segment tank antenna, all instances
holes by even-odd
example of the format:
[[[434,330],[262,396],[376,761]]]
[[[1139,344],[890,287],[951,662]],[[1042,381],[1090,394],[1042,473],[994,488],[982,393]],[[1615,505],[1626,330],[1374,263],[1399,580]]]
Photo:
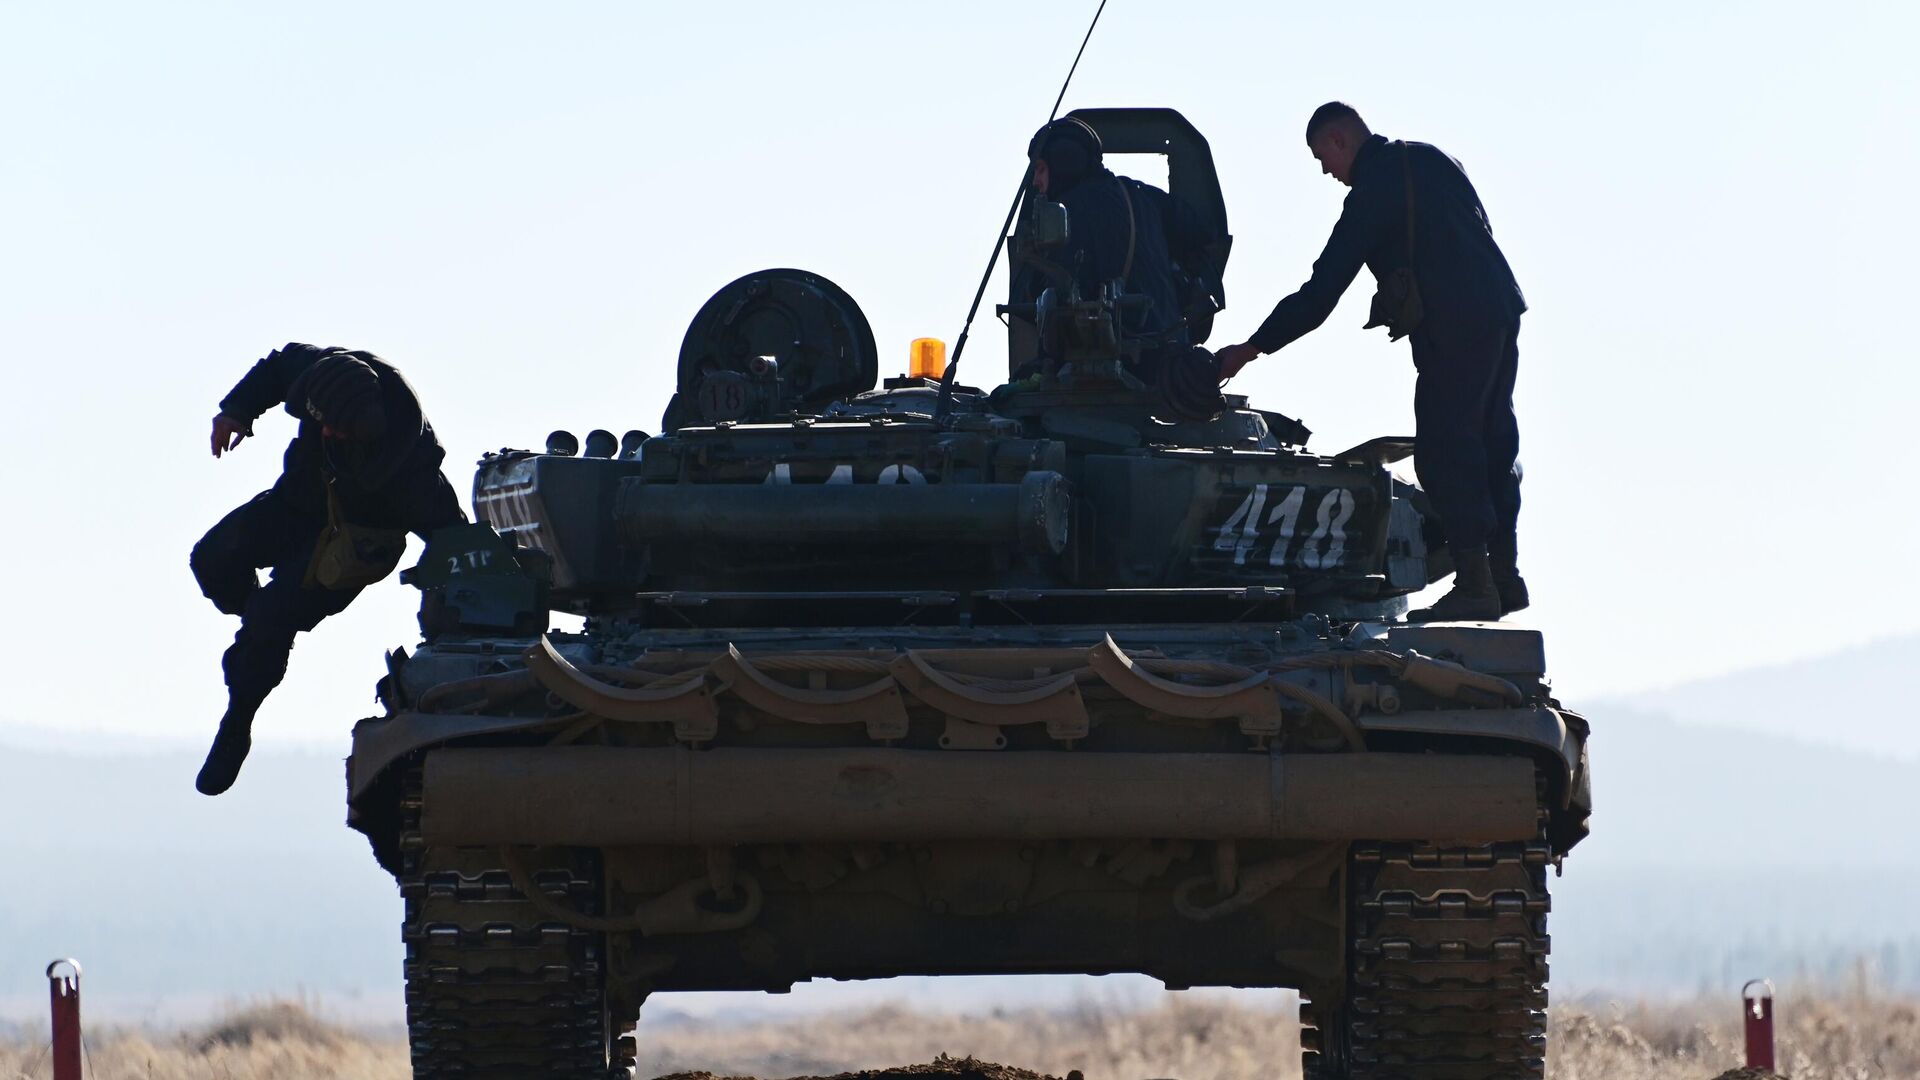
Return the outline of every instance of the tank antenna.
[[[1030,158],[1003,226],[998,232],[989,263],[978,285],[961,332],[956,341],[953,355],[942,376],[934,417],[936,422],[942,421],[950,408],[955,377],[974,320],[1014,219],[1029,187],[1034,165]],[[1058,116],[1060,106],[1106,4],[1106,0],[1101,0],[1057,96],[1046,125],[1051,125]],[[1041,145],[1042,152],[1047,145],[1044,140]]]

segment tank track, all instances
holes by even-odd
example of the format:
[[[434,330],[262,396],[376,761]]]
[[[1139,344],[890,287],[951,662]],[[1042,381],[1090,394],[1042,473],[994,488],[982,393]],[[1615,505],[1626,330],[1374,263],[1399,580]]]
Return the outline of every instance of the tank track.
[[[600,1080],[631,1075],[634,1047],[630,1039],[615,1040],[605,989],[605,946],[603,934],[578,929],[543,915],[516,889],[499,853],[490,849],[428,847],[420,834],[421,794],[420,771],[410,769],[403,790],[400,887],[405,907],[404,923],[406,1000],[413,1075],[418,1080]],[[527,863],[531,878],[548,897],[582,913],[595,914],[601,891],[597,862],[585,853],[540,848]]]
[[[1534,1080],[1544,1077],[1549,939],[1545,923],[1550,904],[1545,875],[1552,851],[1545,841],[1445,848],[1413,844],[1356,843],[1350,851],[1348,881],[1350,939],[1345,1000],[1329,1004],[1310,1002],[1302,1006],[1303,1075],[1309,1080]]]

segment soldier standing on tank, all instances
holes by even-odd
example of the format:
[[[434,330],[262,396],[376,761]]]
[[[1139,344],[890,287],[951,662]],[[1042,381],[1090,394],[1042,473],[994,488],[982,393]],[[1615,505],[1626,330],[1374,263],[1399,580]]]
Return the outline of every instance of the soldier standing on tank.
[[[386,576],[398,562],[408,531],[427,539],[432,530],[466,521],[457,496],[440,469],[443,451],[413,391],[394,367],[369,352],[293,343],[260,359],[221,402],[211,430],[214,457],[236,448],[262,414],[281,403],[300,424],[285,453],[283,471],[274,486],[228,514],[194,546],[190,562],[201,589],[221,612],[241,616],[241,627],[222,661],[230,702],[195,786],[209,796],[229,789],[250,750],[253,715],[284,675],[295,636],[346,608],[365,585]],[[262,586],[255,572],[271,567],[271,580]]]
[[[1219,350],[1222,374],[1229,377],[1260,355],[1276,351],[1322,324],[1364,263],[1380,283],[1368,327],[1386,325],[1393,340],[1409,335],[1418,376],[1415,395],[1417,472],[1444,529],[1456,573],[1453,588],[1432,607],[1409,613],[1413,621],[1493,619],[1528,606],[1527,586],[1518,571],[1516,525],[1521,503],[1517,424],[1512,405],[1520,317],[1527,303],[1493,237],[1485,210],[1459,163],[1430,144],[1390,140],[1372,133],[1353,107],[1332,101],[1313,112],[1306,130],[1307,143],[1326,174],[1353,189],[1308,282],[1280,302],[1247,342]]]

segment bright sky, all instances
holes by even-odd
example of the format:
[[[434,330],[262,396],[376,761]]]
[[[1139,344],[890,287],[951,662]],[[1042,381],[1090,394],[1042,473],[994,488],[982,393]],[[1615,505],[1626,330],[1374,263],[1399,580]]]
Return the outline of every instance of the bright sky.
[[[1020,167],[1094,4],[97,4],[7,4],[0,23],[0,334],[10,358],[1,416],[13,515],[0,557],[10,576],[0,643],[16,668],[0,721],[205,738],[224,704],[216,663],[233,627],[197,595],[185,557],[204,528],[273,479],[292,420],[273,413],[233,458],[207,456],[214,404],[255,358],[291,339],[371,348],[399,364],[423,395],[462,489],[481,450],[538,444],[551,428],[656,429],[684,326],[713,289],[754,268],[793,264],[828,275],[860,301],[890,362],[918,335],[954,337]],[[1920,248],[1920,78],[1909,50],[1920,20],[1901,5],[1622,4],[1586,9],[1526,4],[1172,5],[1113,0],[1066,105],[1170,105],[1212,140],[1237,241],[1217,345],[1240,339],[1308,273],[1345,191],[1319,174],[1298,133],[1312,107],[1333,96],[1353,102],[1380,132],[1434,142],[1466,164],[1534,308],[1524,322],[1519,403],[1527,478],[1522,557],[1560,684],[1570,702],[1793,657],[1920,626],[1913,538],[1920,521],[1899,467],[1919,378],[1910,323]],[[1253,368],[1235,388],[1308,421],[1325,451],[1410,429],[1412,369],[1405,347],[1364,332],[1365,274],[1324,329]],[[349,720],[369,712],[381,648],[413,643],[413,593],[389,582],[303,641],[259,731],[342,747]],[[1003,362],[998,327],[983,323],[967,361],[984,380]]]

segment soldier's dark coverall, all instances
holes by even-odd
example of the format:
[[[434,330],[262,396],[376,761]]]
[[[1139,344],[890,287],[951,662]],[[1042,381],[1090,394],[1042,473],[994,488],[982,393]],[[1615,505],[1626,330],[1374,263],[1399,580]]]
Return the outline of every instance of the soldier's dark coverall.
[[[190,564],[203,592],[222,612],[242,616],[242,625],[222,662],[233,706],[250,713],[283,678],[296,634],[345,609],[360,590],[308,587],[302,582],[328,518],[326,484],[331,479],[345,520],[364,526],[406,530],[425,539],[434,529],[465,521],[456,493],[439,470],[444,454],[415,394],[397,370],[374,354],[356,350],[348,353],[370,366],[379,378],[379,399],[386,416],[386,434],[371,446],[359,447],[323,437],[321,424],[307,413],[303,379],[320,357],[345,350],[292,343],[260,360],[220,403],[222,413],[247,425],[280,403],[301,423],[285,453],[283,471],[273,487],[226,515],[193,547]],[[255,570],[271,567],[271,581],[260,585]]]
[[[1411,171],[1415,224],[1413,267],[1425,315],[1410,337],[1416,376],[1416,471],[1445,527],[1449,547],[1457,552],[1487,547],[1496,571],[1515,565],[1516,523],[1521,504],[1517,425],[1511,401],[1517,366],[1517,333],[1527,303],[1494,239],[1485,210],[1460,164],[1434,146],[1370,136],[1357,151],[1342,213],[1306,284],[1279,303],[1249,341],[1263,352],[1275,351],[1323,323],[1364,263],[1380,281],[1407,263],[1407,197],[1402,160]]]
[[[1197,253],[1213,240],[1212,232],[1194,212],[1157,187],[1097,167],[1065,189],[1048,194],[1068,210],[1069,238],[1062,250],[1049,253],[1047,258],[1071,273],[1083,298],[1093,298],[1102,286],[1124,278],[1126,292],[1148,296],[1151,306],[1125,314],[1125,330],[1132,334],[1160,334],[1174,327],[1182,319],[1181,265],[1197,265]],[[1010,295],[1013,302],[1032,302],[1050,282],[1032,266],[1017,266]],[[1129,266],[1128,247],[1131,238],[1133,250]]]
[[[1181,305],[1174,277],[1175,250],[1203,245],[1208,240],[1194,215],[1159,188],[1127,177],[1121,177],[1102,167],[1056,198],[1068,211],[1069,235],[1064,262],[1073,272],[1083,297],[1093,297],[1101,285],[1125,277],[1126,290],[1149,297],[1150,307],[1126,318],[1126,330],[1135,333],[1161,333],[1175,325],[1181,317]],[[1129,243],[1132,247],[1131,266],[1127,263]]]

